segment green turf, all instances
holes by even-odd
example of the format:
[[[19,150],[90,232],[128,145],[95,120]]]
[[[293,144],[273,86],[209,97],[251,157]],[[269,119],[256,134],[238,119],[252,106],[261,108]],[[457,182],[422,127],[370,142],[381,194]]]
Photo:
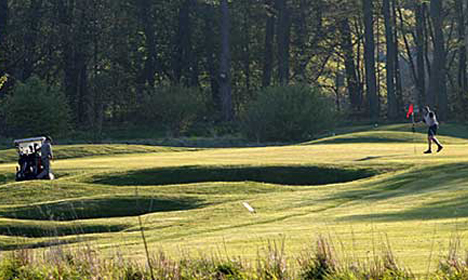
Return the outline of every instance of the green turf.
[[[171,152],[186,150],[182,148],[162,147],[135,145],[110,144],[108,145],[64,145],[54,146],[54,157],[57,159],[62,159],[86,157],[97,156],[104,156],[124,154],[141,153]],[[18,158],[15,149],[11,148],[12,149],[0,150],[0,163],[15,162]]]
[[[328,137],[304,143],[305,144],[323,144],[354,143],[419,143],[427,141],[427,134],[416,132],[417,133],[407,132],[389,131],[377,130],[373,130],[375,131],[358,132],[342,134],[342,135]],[[439,136],[438,139],[442,142],[446,144],[464,144],[468,143],[468,140],[449,136]]]
[[[349,254],[356,257],[369,257],[381,241],[388,238],[398,258],[418,273],[426,271],[430,255],[439,255],[446,247],[453,236],[468,233],[468,142],[462,126],[458,138],[456,126],[446,126],[451,132],[439,138],[446,146],[440,154],[422,155],[426,146],[424,134],[418,134],[413,145],[413,134],[404,131],[408,124],[380,127],[363,132],[361,128],[304,144],[278,147],[238,148],[191,150],[138,146],[65,146],[56,148],[59,159],[52,164],[58,179],[54,181],[13,182],[14,154],[7,159],[1,156],[12,152],[0,150],[0,202],[0,249],[12,249],[24,244],[31,248],[63,243],[73,247],[88,242],[103,251],[111,253],[118,249],[123,255],[140,258],[144,253],[137,215],[141,217],[152,253],[162,249],[175,258],[183,251],[211,253],[221,251],[233,256],[240,255],[246,259],[255,259],[259,249],[270,240],[285,240],[287,253],[292,257],[299,256],[304,248],[311,246],[312,240],[320,234],[330,235]],[[256,214],[250,214],[241,202],[248,202],[256,209]],[[432,269],[437,258],[433,257]]]

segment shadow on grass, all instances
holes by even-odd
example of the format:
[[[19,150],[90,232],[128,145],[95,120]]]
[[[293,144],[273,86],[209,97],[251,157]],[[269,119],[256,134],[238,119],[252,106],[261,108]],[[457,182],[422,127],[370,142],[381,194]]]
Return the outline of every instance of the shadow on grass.
[[[166,198],[144,197],[107,197],[102,198],[75,200],[47,203],[30,206],[13,207],[5,208],[0,211],[0,216],[8,218],[34,220],[47,220],[64,221],[88,219],[134,216],[157,212],[163,212],[185,210],[195,209],[203,206],[202,201],[191,198]]]
[[[217,167],[209,166],[205,167],[199,166],[189,166],[187,167],[178,167],[138,170],[123,174],[102,175],[94,178],[92,183],[121,186],[136,186],[179,184],[222,181],[227,182],[235,182],[250,181],[266,183],[289,185],[318,185],[348,182],[373,176],[379,173],[373,169],[343,169],[332,167],[304,166],[269,166],[257,167],[235,166]]]
[[[21,224],[4,224],[0,225],[0,235],[8,236],[12,236],[32,238],[53,237],[59,237],[64,236],[88,234],[95,233],[99,233],[118,232],[127,229],[130,225],[102,225],[98,224],[88,225],[68,225],[46,224],[41,225],[35,224],[27,224],[23,223]]]
[[[0,174],[0,185],[6,184],[9,183],[14,182],[15,178],[15,174],[13,173],[9,173],[7,174]]]
[[[400,211],[349,216],[342,219],[345,220],[354,220],[395,221],[414,220],[437,219],[463,217],[468,217],[468,192],[463,192],[463,189],[468,185],[468,179],[465,178],[468,173],[468,163],[456,163],[415,170],[407,173],[397,175],[364,185],[362,189],[339,192],[325,199],[332,200],[350,201],[355,200],[366,201],[372,203],[378,203],[385,200],[407,196],[410,204],[410,199],[415,200],[436,194],[439,196],[434,197],[431,202],[426,203],[421,206],[411,208],[411,204],[407,208]],[[462,190],[462,193],[455,198],[453,192],[458,189]]]
[[[366,220],[381,221],[397,221],[420,220],[429,220],[453,218],[463,218],[468,217],[468,196],[458,197],[454,199],[442,200],[424,204],[424,206],[396,212],[355,215],[345,218],[345,220],[360,221]]]
[[[5,251],[13,251],[23,249],[29,249],[46,248],[54,246],[57,246],[77,243],[85,241],[89,241],[93,239],[91,238],[87,238],[85,239],[81,237],[79,238],[75,238],[66,240],[62,240],[56,239],[44,241],[30,243],[29,244],[27,240],[24,240],[24,243],[18,242],[19,243],[9,244],[0,244],[0,250]]]

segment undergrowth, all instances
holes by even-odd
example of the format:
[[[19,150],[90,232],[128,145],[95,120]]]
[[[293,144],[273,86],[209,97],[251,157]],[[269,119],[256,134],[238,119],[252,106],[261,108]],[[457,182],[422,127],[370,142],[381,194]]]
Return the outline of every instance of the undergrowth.
[[[172,259],[161,252],[151,257],[150,265],[126,259],[117,254],[110,258],[101,256],[93,248],[87,247],[73,250],[58,246],[39,252],[25,249],[0,253],[0,280],[34,280],[59,279],[63,280],[106,279],[140,280],[153,279],[186,280],[240,280],[257,279],[280,280],[407,280],[416,279],[457,280],[468,279],[468,258],[460,253],[460,240],[452,241],[448,254],[440,260],[438,268],[434,273],[419,278],[398,263],[388,243],[382,248],[381,253],[365,260],[345,261],[339,258],[333,245],[329,239],[320,237],[312,247],[304,251],[301,257],[296,259],[288,258],[284,249],[284,242],[270,242],[267,247],[259,252],[256,263],[244,261],[240,258],[234,258],[223,256],[200,257],[196,258],[186,255],[177,260]]]

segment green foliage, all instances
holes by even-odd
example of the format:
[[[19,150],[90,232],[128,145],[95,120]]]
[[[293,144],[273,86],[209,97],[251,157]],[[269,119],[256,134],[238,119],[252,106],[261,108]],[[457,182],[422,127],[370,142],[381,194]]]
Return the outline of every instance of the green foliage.
[[[334,254],[330,245],[326,239],[320,238],[317,242],[317,246],[316,250],[313,255],[305,259],[302,263],[302,268],[301,279],[308,280],[319,280],[326,279],[328,275],[332,274],[337,270],[337,265]]]
[[[468,279],[468,255],[462,256],[460,254],[460,239],[455,239],[450,242],[449,251],[448,255],[444,258],[440,260],[438,268],[435,274],[435,279],[440,280],[457,280]]]
[[[297,141],[309,139],[325,129],[330,127],[333,123],[335,116],[333,107],[327,99],[321,93],[318,88],[306,85],[296,85],[287,87],[272,87],[265,89],[260,92],[257,100],[248,107],[242,118],[244,134],[250,139],[258,141]]]
[[[70,120],[69,109],[64,95],[56,87],[50,87],[43,81],[36,77],[32,77],[24,83],[18,83],[15,87],[12,96],[9,96],[0,109],[5,117],[5,122],[8,131],[11,135],[21,137],[40,135],[65,135],[70,129],[69,124]]]
[[[0,90],[2,89],[5,84],[8,80],[8,74],[6,74],[1,76],[0,77]]]
[[[198,115],[200,115],[205,109],[205,103],[199,90],[195,88],[187,88],[180,86],[159,87],[153,92],[145,97],[146,99],[142,106],[140,114],[143,114],[141,119],[145,120],[156,125],[164,125],[169,133],[173,136],[178,137],[190,127]]]
[[[218,279],[235,280],[249,279],[244,275],[242,271],[242,267],[240,264],[233,262],[224,262],[219,264],[218,264],[215,269],[216,275]]]
[[[5,280],[42,280],[46,278],[39,269],[32,269],[29,267],[31,264],[31,258],[27,251],[23,250],[18,250],[4,255],[0,263],[0,279]]]
[[[256,272],[258,279],[279,280],[288,279],[290,273],[288,270],[288,265],[285,252],[285,244],[283,239],[280,243],[274,242],[269,242],[265,257],[258,256],[258,261],[257,270]]]
[[[19,259],[13,254],[9,256],[4,258],[3,259],[0,265],[0,279],[9,280],[20,279],[18,278],[21,272],[21,269],[22,265]]]

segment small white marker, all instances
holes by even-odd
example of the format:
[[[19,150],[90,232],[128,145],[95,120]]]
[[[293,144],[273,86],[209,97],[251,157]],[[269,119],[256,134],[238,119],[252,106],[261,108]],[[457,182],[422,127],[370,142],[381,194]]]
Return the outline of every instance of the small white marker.
[[[249,203],[245,202],[242,203],[243,205],[249,212],[253,214],[257,212],[255,210],[251,205],[250,207]]]

